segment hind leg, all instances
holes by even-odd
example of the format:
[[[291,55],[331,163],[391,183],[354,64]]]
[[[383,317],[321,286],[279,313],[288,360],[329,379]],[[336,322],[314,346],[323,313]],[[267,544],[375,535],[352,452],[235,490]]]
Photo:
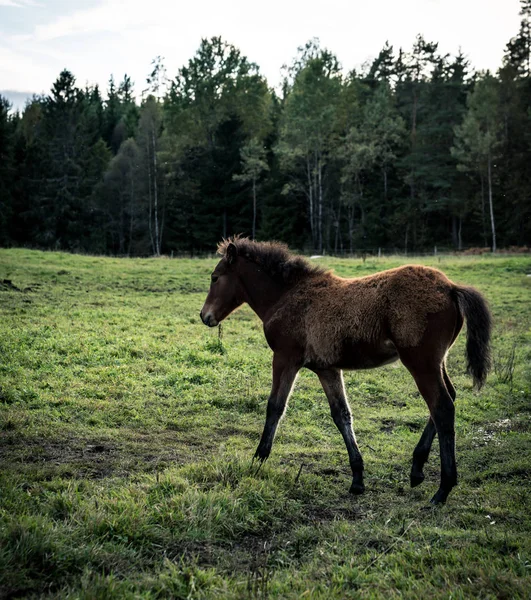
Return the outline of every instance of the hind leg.
[[[436,432],[436,428],[432,419],[431,415],[413,453],[413,459],[410,477],[410,481],[411,487],[415,487],[422,483],[425,477],[423,472],[423,468],[428,458]],[[442,369],[443,378],[446,389],[454,402],[456,395],[455,389],[447,373],[445,364],[443,362]]]
[[[423,471],[424,466],[427,461],[436,432],[435,426],[431,417],[430,416],[419,441],[413,453],[413,459],[410,477],[410,483],[411,487],[415,487],[421,484],[425,478]]]
[[[346,396],[341,370],[332,369],[316,371],[328,399],[333,420],[342,435],[348,452],[353,478],[350,493],[355,494],[361,494],[365,489],[363,481],[363,462],[361,454],[358,447],[352,425],[351,413]]]
[[[444,379],[442,364],[427,363],[426,359],[420,360],[415,356],[405,352],[401,357],[404,364],[412,374],[419,390],[426,402],[430,412],[431,420],[438,435],[441,461],[441,476],[439,489],[430,501],[434,504],[444,503],[453,487],[457,484],[457,473],[455,457],[455,410],[453,401]],[[429,425],[429,432],[433,431]],[[425,441],[429,441],[428,435]],[[423,446],[427,447],[427,443]]]
[[[446,386],[447,390],[451,397],[454,402],[456,398],[456,391],[449,377],[447,372],[445,363],[443,363],[442,368],[444,382]]]

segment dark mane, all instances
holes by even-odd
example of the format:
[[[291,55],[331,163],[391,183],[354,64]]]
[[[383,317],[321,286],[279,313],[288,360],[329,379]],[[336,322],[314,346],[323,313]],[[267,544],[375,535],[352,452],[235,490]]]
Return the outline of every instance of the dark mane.
[[[311,264],[304,258],[291,253],[286,244],[279,242],[258,242],[242,237],[235,236],[224,240],[218,244],[217,253],[224,257],[228,246],[232,242],[236,247],[239,255],[253,262],[258,265],[275,280],[282,283],[292,284],[303,278],[325,273],[327,271],[320,266]]]

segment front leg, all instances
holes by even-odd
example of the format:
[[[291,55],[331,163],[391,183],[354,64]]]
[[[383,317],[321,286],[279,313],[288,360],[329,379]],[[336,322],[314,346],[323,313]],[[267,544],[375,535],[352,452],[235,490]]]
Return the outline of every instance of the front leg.
[[[269,457],[271,450],[273,441],[279,421],[283,415],[297,375],[300,367],[291,360],[281,355],[275,354],[273,358],[273,380],[271,393],[269,397],[267,407],[266,420],[262,436],[254,457],[263,462]]]
[[[330,405],[331,415],[344,440],[348,454],[353,477],[350,493],[355,494],[360,494],[364,492],[365,488],[363,480],[363,461],[356,440],[352,424],[351,412],[348,403],[344,386],[342,371],[338,369],[328,369],[326,370],[315,370],[318,376],[322,385]]]

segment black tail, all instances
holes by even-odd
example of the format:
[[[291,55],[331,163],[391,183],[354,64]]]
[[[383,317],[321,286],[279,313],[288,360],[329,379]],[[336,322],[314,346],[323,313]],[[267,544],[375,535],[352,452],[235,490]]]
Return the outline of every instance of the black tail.
[[[456,287],[455,292],[457,303],[460,310],[467,322],[467,343],[466,347],[467,361],[467,370],[472,376],[475,384],[479,390],[484,383],[491,366],[491,358],[490,341],[492,325],[492,317],[485,299],[478,291],[470,287]]]

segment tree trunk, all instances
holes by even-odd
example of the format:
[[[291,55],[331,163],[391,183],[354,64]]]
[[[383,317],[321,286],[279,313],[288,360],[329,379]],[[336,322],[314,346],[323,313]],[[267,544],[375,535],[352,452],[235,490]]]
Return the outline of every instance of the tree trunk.
[[[339,246],[340,223],[341,209],[341,204],[342,203],[338,202],[337,212],[334,211],[333,217],[334,231],[334,253],[337,254]]]
[[[133,231],[134,215],[134,194],[135,196],[134,182],[133,169],[131,165],[129,174],[130,176],[130,214],[129,233],[128,256],[131,256],[132,244]]]
[[[313,178],[313,182],[314,212],[314,223],[315,237],[314,250],[319,254],[319,211],[318,170],[318,165],[317,156],[314,152]]]
[[[339,248],[342,253],[343,249],[343,244],[341,230],[341,210],[342,206],[341,201],[338,201],[338,238]]]
[[[318,208],[318,234],[319,252],[322,253],[323,249],[323,221],[322,217],[323,211],[323,197],[322,174],[322,165],[319,157],[318,164],[318,197],[319,201]]]
[[[124,199],[124,195],[123,191],[119,191],[120,203],[120,207],[119,230],[119,254],[122,255],[125,253],[125,232],[124,234],[125,226],[125,218],[124,211],[125,213]]]
[[[353,241],[355,212],[355,208],[353,205],[348,207],[348,213],[349,236],[349,248],[350,254],[353,254]]]
[[[149,201],[148,214],[148,227],[152,249],[152,253],[155,254],[155,245],[153,236],[152,217],[152,195],[151,172],[151,165],[149,147],[149,140],[146,141],[147,149],[147,158],[148,180],[148,197]]]
[[[462,249],[462,217],[460,214],[459,218],[458,231],[458,250],[461,251]]]
[[[252,231],[252,238],[253,242],[255,240],[256,226],[256,211],[257,207],[256,190],[256,177],[253,177],[253,210]]]
[[[166,212],[166,206],[165,202],[161,202],[161,209],[162,213],[160,223],[159,232],[160,230],[159,237],[159,250],[160,252],[162,248],[162,244],[164,228]],[[165,193],[164,184],[164,179],[163,181],[163,187],[161,195],[162,199],[166,197]]]
[[[364,208],[363,187],[361,180],[361,176],[359,174],[356,178],[356,181],[358,189],[358,195],[359,199],[358,203],[360,210],[360,230],[361,238],[364,242],[365,237],[365,233],[366,217]],[[364,248],[361,249],[364,250]]]
[[[489,203],[491,223],[492,241],[492,252],[495,253],[496,251],[496,235],[494,215],[493,207],[492,186],[491,161],[491,156],[489,152],[488,159],[488,189]]]
[[[312,250],[315,246],[315,237],[314,220],[314,216],[313,203],[314,205],[313,196],[313,188],[311,176],[310,160],[307,156],[306,165],[307,169],[308,191],[309,208],[310,226],[311,235],[312,243]]]
[[[414,145],[416,138],[417,111],[418,105],[418,97],[415,88],[413,94],[412,117],[411,135],[412,149]]]
[[[158,209],[158,195],[157,172],[156,147],[154,125],[152,131],[152,138],[153,160],[153,170],[154,174],[153,178],[154,206],[155,235],[155,245],[156,255],[160,257],[160,237],[159,232]]]
[[[415,210],[415,185],[412,177],[410,187],[410,204],[409,213],[411,218],[412,232],[412,247],[414,251],[417,244],[417,216]],[[409,228],[409,222],[408,224],[408,230]]]
[[[481,193],[481,210],[482,222],[483,244],[484,248],[488,245],[487,236],[487,232],[485,218],[485,205],[484,182],[484,177],[482,172],[480,170]]]

